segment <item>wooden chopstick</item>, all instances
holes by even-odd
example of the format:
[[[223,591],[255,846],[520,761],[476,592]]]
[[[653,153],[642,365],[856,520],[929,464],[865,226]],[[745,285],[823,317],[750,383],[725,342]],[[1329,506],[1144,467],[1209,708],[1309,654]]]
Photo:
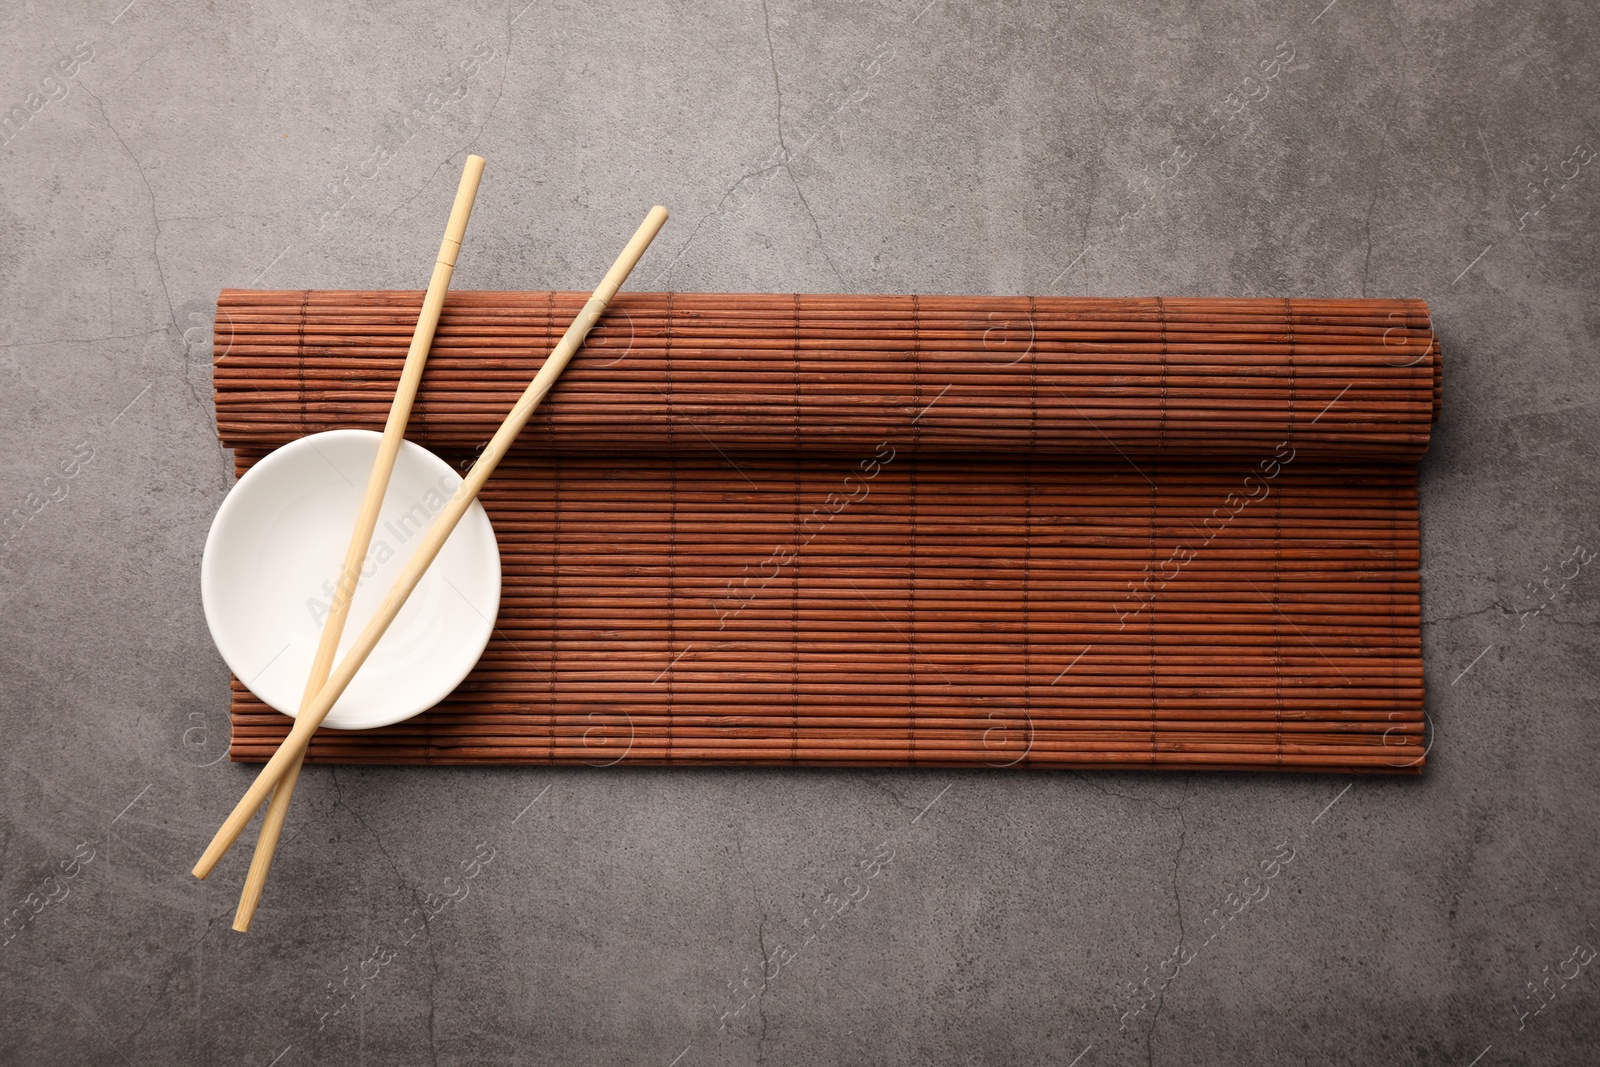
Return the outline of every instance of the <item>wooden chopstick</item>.
[[[468,155],[428,287],[339,576],[334,598],[322,631],[301,702],[301,715],[326,683],[346,623],[356,587],[406,429],[484,169],[483,157]],[[236,912],[233,930],[247,932],[261,897],[303,760],[303,754],[291,764],[273,791]]]
[[[437,516],[382,604],[314,699],[303,706],[288,736],[218,831],[192,872],[204,879],[243,830],[270,790],[301,760],[312,735],[386,631],[465,512],[616,293],[668,217],[664,207],[653,207],[467,474],[460,487]]]

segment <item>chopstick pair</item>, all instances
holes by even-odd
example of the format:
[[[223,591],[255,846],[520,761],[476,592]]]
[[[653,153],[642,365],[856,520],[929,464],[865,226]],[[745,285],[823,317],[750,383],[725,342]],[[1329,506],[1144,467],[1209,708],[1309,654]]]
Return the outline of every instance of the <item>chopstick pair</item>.
[[[203,880],[242,832],[270,791],[272,797],[233,928],[246,931],[260,896],[297,775],[311,737],[388,628],[460,520],[666,220],[666,209],[653,207],[474,464],[461,485],[429,527],[417,549],[387,595],[338,666],[330,670],[354,590],[422,372],[483,167],[483,159],[472,155],[468,160],[369,483],[303,699],[292,730],[221,827],[192,872]]]
[[[483,157],[468,155],[412,339],[388,416],[308,677],[299,712],[302,717],[327,682],[405,431],[484,169]],[[303,761],[303,750],[290,763],[273,790],[235,916],[233,929],[246,933],[262,894]]]

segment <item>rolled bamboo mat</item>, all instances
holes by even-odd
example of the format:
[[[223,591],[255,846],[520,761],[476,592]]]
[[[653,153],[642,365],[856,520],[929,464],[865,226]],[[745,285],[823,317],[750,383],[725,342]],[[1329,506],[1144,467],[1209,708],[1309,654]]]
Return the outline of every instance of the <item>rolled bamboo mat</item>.
[[[308,759],[382,763],[709,763],[1190,768],[1418,773],[1425,753],[1415,464],[1439,410],[1439,349],[1421,301],[1102,300],[623,293],[481,496],[499,538],[505,583],[498,624],[483,659],[453,695],[422,716],[378,731],[318,734]],[[268,451],[309,431],[380,426],[421,297],[408,292],[224,292],[219,300],[215,378],[219,431],[242,472]],[[455,293],[448,299],[409,434],[458,465],[488,438],[583,298],[565,293]],[[266,760],[288,724],[234,681],[232,758]]]
[[[525,450],[863,452],[895,433],[910,452],[988,452],[1068,455],[1268,455],[1280,441],[1306,455],[1415,461],[1423,453],[1438,408],[1440,360],[1423,301],[1120,300],[621,293],[531,425]],[[223,439],[236,447],[275,447],[303,434],[344,426],[381,427],[421,302],[420,292],[225,292],[219,296],[216,331],[218,423]],[[411,426],[411,438],[436,449],[471,448],[485,442],[584,300],[586,293],[451,293],[437,332]]]

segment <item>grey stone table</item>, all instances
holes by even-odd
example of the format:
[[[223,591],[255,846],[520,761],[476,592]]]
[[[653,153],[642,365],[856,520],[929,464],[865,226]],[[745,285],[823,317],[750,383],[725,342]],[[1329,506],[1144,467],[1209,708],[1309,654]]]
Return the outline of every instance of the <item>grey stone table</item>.
[[[0,295],[0,538],[0,904],[10,916],[0,957],[0,1062],[21,1064],[628,1063],[1480,1064],[1596,1062],[1600,1023],[1595,705],[1600,597],[1595,394],[1600,9],[1580,1],[1238,4],[882,2],[591,5],[567,2],[356,5],[69,0],[0,13]],[[254,770],[226,761],[227,673],[207,634],[197,589],[201,545],[232,476],[210,412],[209,321],[220,286],[421,288],[467,152],[490,161],[455,283],[461,288],[589,288],[652,202],[675,214],[631,284],[654,289],[924,293],[1424,296],[1435,307],[1447,361],[1445,410],[1423,471],[1425,648],[1434,749],[1421,779],[1203,775],[690,770],[309,768],[254,932],[228,929],[246,858],[240,849],[204,884],[186,872]]]

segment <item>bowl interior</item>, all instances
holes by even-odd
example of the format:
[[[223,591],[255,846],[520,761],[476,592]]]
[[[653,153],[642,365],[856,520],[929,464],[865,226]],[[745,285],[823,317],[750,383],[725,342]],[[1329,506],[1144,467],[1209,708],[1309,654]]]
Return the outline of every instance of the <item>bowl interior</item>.
[[[258,698],[288,716],[297,712],[381,435],[368,430],[340,430],[311,435],[284,446],[255,464],[232,489],[213,521],[202,562],[202,597],[208,625],[226,664]],[[501,575],[497,543],[486,512],[474,501],[382,639],[324,721],[332,729],[365,729],[404,720],[436,704],[466,676],[486,647],[498,610]],[[341,659],[386,594],[461,479],[443,460],[409,440],[400,449],[339,648]]]

